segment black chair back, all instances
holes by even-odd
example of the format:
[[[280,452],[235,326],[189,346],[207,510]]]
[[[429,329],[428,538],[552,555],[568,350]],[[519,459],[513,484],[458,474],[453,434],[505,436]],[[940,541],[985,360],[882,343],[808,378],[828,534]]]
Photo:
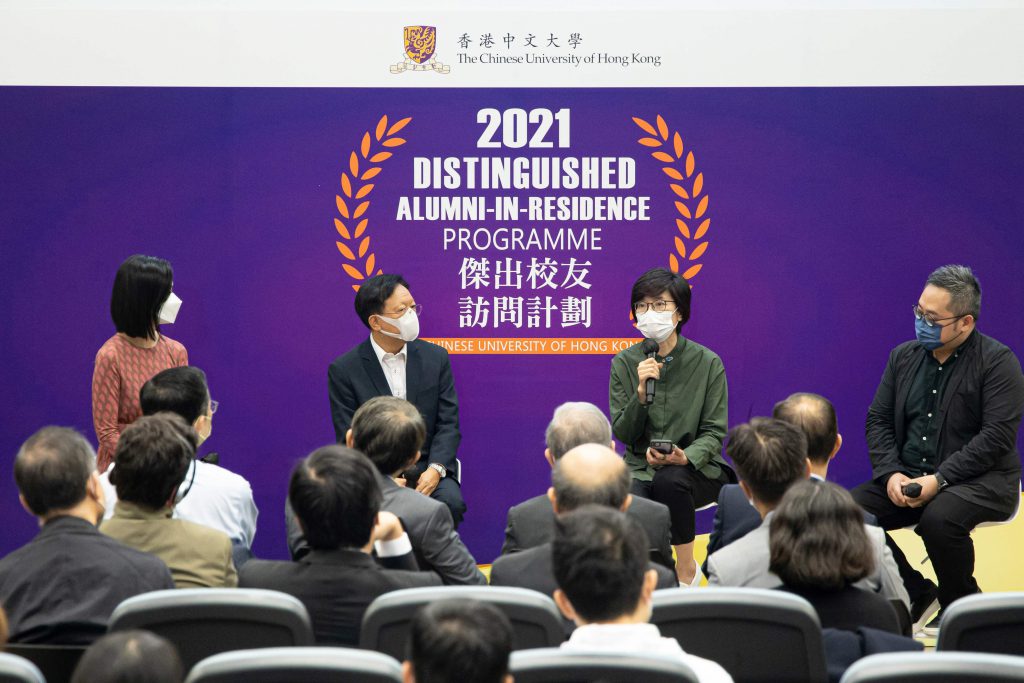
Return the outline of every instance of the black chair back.
[[[558,646],[565,638],[564,620],[551,598],[538,592],[522,588],[487,586],[441,586],[398,590],[380,596],[371,603],[364,616],[360,636],[360,647],[384,653],[400,660],[405,659],[412,618],[420,607],[441,600],[475,600],[493,605],[506,614],[513,627],[513,650]]]
[[[904,653],[871,655],[853,664],[841,678],[840,683],[1008,683],[1024,681],[1024,658],[1000,655],[953,652],[935,652],[931,653]]]
[[[314,638],[311,623],[305,607],[294,597],[277,591],[254,589],[218,589],[204,588],[156,591],[133,597],[121,603],[111,616],[109,631],[141,629],[150,631],[166,638],[176,646],[186,671],[199,661],[215,654],[244,649],[314,645]]]
[[[7,653],[0,653],[0,683],[47,683],[37,666],[31,662],[19,656]]]
[[[48,683],[69,683],[80,659],[86,650],[86,646],[31,644],[24,644],[10,643],[4,648],[4,652],[19,656],[33,663],[40,671]]]
[[[588,683],[595,681],[610,683],[698,683],[697,674],[681,660],[658,655],[644,654],[631,655],[600,652],[566,651],[555,647],[514,652],[510,659],[510,672],[517,683]]]
[[[186,683],[315,683],[402,683],[402,668],[398,661],[383,654],[350,648],[330,647],[283,647],[231,652],[212,656],[198,663],[187,676]]]
[[[1024,656],[1024,593],[992,593],[971,595],[960,599],[950,605],[943,616],[937,643],[937,651],[966,651]]]
[[[827,674],[820,623],[813,607],[803,598],[780,591],[762,589],[714,587],[708,590],[670,589],[654,591],[651,622],[658,626],[663,636],[676,638],[686,652],[715,661],[728,671],[736,683],[768,683],[783,679],[816,683],[826,683]]]

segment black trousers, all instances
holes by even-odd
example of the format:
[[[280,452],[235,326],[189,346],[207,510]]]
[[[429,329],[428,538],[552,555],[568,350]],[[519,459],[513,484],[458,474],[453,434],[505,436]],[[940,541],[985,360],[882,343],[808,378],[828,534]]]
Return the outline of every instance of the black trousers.
[[[706,477],[690,465],[668,465],[656,470],[652,481],[632,480],[632,494],[657,501],[667,506],[670,512],[672,545],[688,544],[695,539],[695,510],[717,500],[720,489],[728,479],[724,473],[719,479],[713,480]]]
[[[855,500],[862,508],[876,516],[881,527],[886,530],[897,529],[916,524],[916,533],[922,538],[938,580],[938,597],[943,608],[957,599],[981,591],[974,577],[975,552],[970,533],[979,523],[1006,519],[1004,514],[966,501],[947,490],[942,491],[925,506],[918,508],[904,508],[897,506],[889,499],[884,485],[869,481],[850,491]],[[928,580],[910,564],[902,551],[887,533],[887,543],[892,552],[911,600],[916,600],[928,586]]]

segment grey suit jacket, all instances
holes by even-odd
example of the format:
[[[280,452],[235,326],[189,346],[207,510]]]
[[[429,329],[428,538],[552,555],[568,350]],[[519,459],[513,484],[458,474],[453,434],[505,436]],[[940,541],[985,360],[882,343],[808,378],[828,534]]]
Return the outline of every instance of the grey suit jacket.
[[[455,530],[450,511],[446,505],[414,490],[399,486],[390,478],[378,473],[378,480],[383,496],[382,510],[391,512],[400,518],[411,542],[418,565],[422,568],[436,572],[446,585],[487,585],[487,580],[477,567],[474,559]],[[286,501],[285,513],[289,548],[294,560],[302,559],[309,551],[309,547],[305,540],[289,503]]]
[[[504,544],[501,553],[505,555],[545,544],[553,541],[555,516],[550,502],[546,495],[539,495],[511,508],[508,513]],[[648,537],[650,557],[652,561],[674,570],[670,540],[670,519],[668,507],[661,503],[634,495],[626,513],[641,524]]]
[[[710,556],[707,561],[709,585],[718,585],[734,587],[775,588],[782,586],[781,579],[770,571],[769,526],[773,513],[769,512],[760,526]],[[876,559],[876,567],[872,574],[853,585],[859,588],[875,592],[889,600],[900,600],[909,608],[910,602],[891,552],[885,542],[885,533],[881,528],[864,525]]]

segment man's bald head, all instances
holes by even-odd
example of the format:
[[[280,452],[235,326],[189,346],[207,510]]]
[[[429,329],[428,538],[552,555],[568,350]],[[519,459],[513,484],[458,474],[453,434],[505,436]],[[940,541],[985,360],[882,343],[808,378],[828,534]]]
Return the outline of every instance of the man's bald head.
[[[826,466],[837,449],[838,429],[835,409],[829,400],[817,394],[800,392],[793,394],[776,404],[773,410],[773,417],[798,427],[805,434],[808,444],[808,459],[813,463]]]
[[[558,513],[564,513],[588,504],[596,504],[621,509],[625,506],[629,495],[631,478],[623,460],[615,451],[604,445],[589,443],[574,447],[556,462],[552,476],[553,501]]]

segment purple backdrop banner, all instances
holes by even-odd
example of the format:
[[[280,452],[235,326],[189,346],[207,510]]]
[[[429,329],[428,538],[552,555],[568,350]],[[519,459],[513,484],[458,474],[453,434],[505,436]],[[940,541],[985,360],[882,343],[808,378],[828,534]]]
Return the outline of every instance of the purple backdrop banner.
[[[20,442],[45,423],[76,426],[95,441],[89,406],[94,353],[113,330],[108,311],[113,272],[126,256],[141,252],[171,259],[183,307],[176,323],[163,332],[187,345],[191,363],[204,369],[220,408],[206,449],[251,481],[261,513],[254,551],[264,557],[285,558],[283,507],[288,473],[296,459],[333,439],[326,390],[326,366],[368,334],[353,312],[353,286],[370,271],[401,272],[423,306],[422,337],[473,340],[453,343],[513,352],[452,354],[462,429],[463,492],[470,508],[461,532],[479,562],[490,562],[499,552],[507,507],[547,488],[543,433],[554,407],[567,400],[587,400],[607,409],[608,352],[576,354],[570,340],[638,338],[628,316],[630,284],[648,267],[670,266],[693,276],[693,317],[683,333],[721,355],[729,378],[731,424],[768,412],[775,401],[794,391],[817,391],[834,400],[845,440],[831,477],[848,487],[869,475],[862,422],[891,347],[913,336],[911,309],[931,268],[952,261],[973,266],[985,291],[979,329],[1024,352],[1021,219],[1024,214],[1024,88],[621,89],[517,90],[62,88],[0,88],[0,273],[3,412],[0,416],[2,555],[31,538],[36,526],[19,507],[10,466]],[[601,188],[468,187],[467,158],[609,158]],[[530,213],[539,197],[576,197],[635,208],[639,215],[608,219]],[[481,197],[479,207],[459,201],[463,215],[439,220],[412,220],[432,197]],[[418,178],[437,160],[459,159],[458,189],[452,172]],[[563,244],[543,248],[544,231]],[[523,229],[523,243],[500,243]],[[513,340],[533,339],[547,354]]]

